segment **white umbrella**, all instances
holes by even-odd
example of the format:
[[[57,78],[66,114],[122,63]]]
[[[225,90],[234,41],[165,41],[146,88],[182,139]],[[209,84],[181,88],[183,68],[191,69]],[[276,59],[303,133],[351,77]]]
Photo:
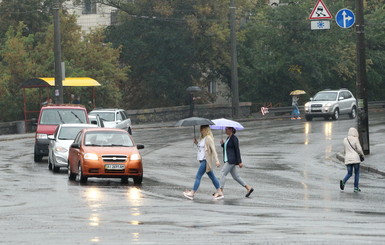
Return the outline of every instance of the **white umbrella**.
[[[241,130],[245,128],[238,122],[231,120],[223,118],[219,118],[221,119],[215,119],[211,121],[215,124],[214,125],[210,125],[210,128],[213,129],[223,130],[224,129],[227,127],[232,127],[236,129],[237,130]]]

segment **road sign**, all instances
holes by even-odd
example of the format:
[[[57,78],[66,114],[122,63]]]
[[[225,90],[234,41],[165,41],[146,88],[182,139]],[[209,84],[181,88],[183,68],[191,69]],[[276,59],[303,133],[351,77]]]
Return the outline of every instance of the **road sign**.
[[[316,21],[311,21],[311,30],[321,30],[330,29],[330,21],[328,20],[318,20]]]
[[[318,19],[331,19],[332,17],[332,16],[326,6],[323,2],[322,0],[318,0],[318,1],[315,6],[311,14],[310,13],[309,19],[313,20]]]
[[[355,16],[353,12],[351,10],[347,9],[342,9],[337,12],[335,20],[336,20],[337,25],[341,27],[342,28],[350,28],[355,22]]]

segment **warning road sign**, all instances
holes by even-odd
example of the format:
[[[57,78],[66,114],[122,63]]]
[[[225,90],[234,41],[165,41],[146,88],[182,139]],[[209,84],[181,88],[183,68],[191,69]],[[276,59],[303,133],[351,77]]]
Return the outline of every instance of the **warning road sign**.
[[[309,17],[309,19],[313,20],[318,19],[331,19],[332,17],[332,16],[326,6],[323,2],[322,0],[318,0],[318,1]]]

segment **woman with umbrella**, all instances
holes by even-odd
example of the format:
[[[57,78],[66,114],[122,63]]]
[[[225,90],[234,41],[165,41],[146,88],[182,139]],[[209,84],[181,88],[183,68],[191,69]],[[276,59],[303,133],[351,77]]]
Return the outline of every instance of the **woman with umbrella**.
[[[306,92],[302,90],[295,90],[291,92],[290,95],[292,95],[292,106],[293,108],[291,120],[301,119],[300,114],[300,112],[298,106],[299,95],[304,94],[306,94]]]
[[[215,147],[213,135],[209,126],[210,125],[202,125],[200,128],[200,138],[199,143],[194,137],[194,143],[197,145],[198,149],[197,155],[197,159],[200,163],[196,176],[195,182],[192,190],[187,191],[183,192],[184,196],[189,199],[193,201],[194,196],[200,185],[201,179],[205,172],[211,180],[217,191],[214,195],[214,198],[218,200],[224,198],[223,194],[220,188],[219,180],[215,176],[212,167],[214,161],[217,167],[221,166],[220,165]]]
[[[254,190],[251,186],[246,183],[238,174],[236,167],[237,165],[242,169],[243,165],[241,158],[239,146],[239,139],[235,136],[236,130],[234,127],[226,127],[225,132],[228,137],[227,137],[226,141],[221,140],[221,145],[223,149],[224,166],[222,167],[220,175],[220,182],[221,190],[223,191],[227,174],[230,173],[234,180],[235,180],[241,185],[246,188],[247,192],[245,196],[249,197]]]

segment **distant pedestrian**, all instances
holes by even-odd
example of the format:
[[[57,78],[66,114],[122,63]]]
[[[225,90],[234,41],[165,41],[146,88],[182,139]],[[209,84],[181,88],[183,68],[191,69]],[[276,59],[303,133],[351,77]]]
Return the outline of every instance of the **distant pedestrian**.
[[[183,192],[184,196],[189,199],[193,200],[194,196],[200,185],[201,179],[205,172],[211,180],[217,191],[213,197],[218,200],[224,198],[223,194],[220,188],[219,180],[215,177],[212,166],[214,162],[218,168],[220,165],[215,147],[213,135],[209,126],[207,125],[202,125],[200,128],[200,139],[198,142],[194,137],[194,142],[197,146],[198,149],[197,154],[197,159],[200,164],[197,172],[196,177],[194,184],[193,189],[188,191]]]
[[[221,170],[220,175],[220,186],[223,193],[223,191],[227,174],[230,173],[233,179],[237,181],[240,185],[246,188],[247,192],[245,196],[249,197],[254,190],[251,186],[246,183],[238,174],[236,167],[237,165],[241,168],[244,166],[242,162],[239,145],[239,140],[235,135],[236,129],[232,127],[226,127],[225,130],[226,135],[229,135],[225,141],[221,140],[221,145],[223,149],[223,155],[224,165]]]
[[[340,181],[340,189],[343,191],[346,183],[352,175],[354,168],[354,192],[360,192],[359,183],[360,168],[361,158],[364,154],[359,140],[359,135],[357,129],[352,127],[348,132],[348,136],[343,140],[345,152],[345,164],[347,168],[347,173],[344,179]]]
[[[72,104],[80,104],[80,96],[76,96],[76,97],[72,102]]]
[[[291,114],[292,114],[291,120],[301,119],[300,114],[299,108],[298,107],[298,103],[299,97],[295,95],[293,95],[292,98],[292,107],[293,109]]]
[[[43,103],[42,101],[42,106],[51,105],[52,105],[52,98],[47,97]]]

